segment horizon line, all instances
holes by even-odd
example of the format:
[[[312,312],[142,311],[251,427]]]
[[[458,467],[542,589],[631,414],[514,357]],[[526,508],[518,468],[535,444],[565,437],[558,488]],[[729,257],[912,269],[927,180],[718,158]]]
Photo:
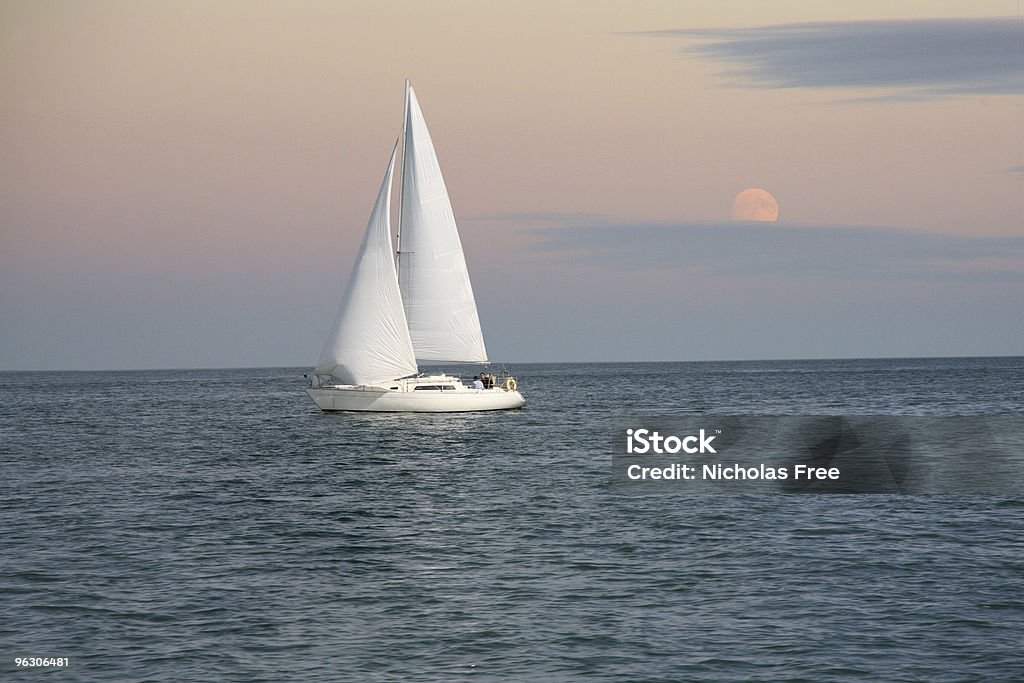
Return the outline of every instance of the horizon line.
[[[482,364],[468,363],[470,365],[492,366],[533,365],[593,365],[616,364],[657,364],[740,363],[850,361],[915,360],[992,359],[1024,358],[1024,354],[980,354],[972,355],[900,356],[826,357],[754,358],[671,360],[613,360],[591,361],[567,360],[545,361],[512,361]],[[312,371],[312,365],[270,365],[266,366],[219,366],[183,367],[116,368],[60,369],[0,369],[0,373],[6,374],[25,373],[87,373],[110,372],[162,372],[207,371],[260,370],[279,369],[298,370],[308,369],[307,375]],[[420,367],[449,367],[460,363],[448,363],[426,364]]]

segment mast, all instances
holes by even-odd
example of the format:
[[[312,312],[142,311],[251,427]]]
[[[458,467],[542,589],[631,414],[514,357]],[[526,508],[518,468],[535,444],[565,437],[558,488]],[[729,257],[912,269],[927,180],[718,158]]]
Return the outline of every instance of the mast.
[[[400,259],[401,251],[402,219],[402,212],[404,192],[404,183],[406,160],[406,145],[409,105],[409,93],[410,83],[409,79],[405,79],[405,103],[403,113],[402,150],[402,172],[400,178],[399,205],[398,210],[398,224],[396,240],[396,247],[395,258],[396,270],[399,280],[401,279]]]

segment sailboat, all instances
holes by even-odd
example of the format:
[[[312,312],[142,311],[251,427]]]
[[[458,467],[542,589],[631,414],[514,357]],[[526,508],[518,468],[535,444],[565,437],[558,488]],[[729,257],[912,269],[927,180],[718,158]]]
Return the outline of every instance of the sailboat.
[[[434,148],[414,90],[406,80],[403,135],[396,141],[338,312],[306,391],[323,411],[434,412],[486,411],[518,408],[526,404],[515,377],[504,373],[472,385],[446,374],[420,374],[418,362],[488,363],[482,330],[455,218]],[[391,241],[391,188],[400,142],[403,155],[396,246]]]

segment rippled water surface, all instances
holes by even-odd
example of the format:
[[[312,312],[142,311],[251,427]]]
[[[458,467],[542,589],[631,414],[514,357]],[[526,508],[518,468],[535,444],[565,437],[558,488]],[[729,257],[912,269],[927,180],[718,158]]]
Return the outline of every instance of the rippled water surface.
[[[0,374],[0,650],[5,678],[114,681],[559,680],[1024,680],[1024,492],[1020,496],[796,495],[728,495],[687,498],[624,494],[610,486],[611,423],[619,416],[693,413],[967,415],[1024,413],[1024,358],[649,364],[524,365],[516,368],[529,405],[518,412],[446,415],[321,414],[306,396],[300,369]],[[72,666],[63,672],[13,671],[9,661],[20,655],[71,656]]]

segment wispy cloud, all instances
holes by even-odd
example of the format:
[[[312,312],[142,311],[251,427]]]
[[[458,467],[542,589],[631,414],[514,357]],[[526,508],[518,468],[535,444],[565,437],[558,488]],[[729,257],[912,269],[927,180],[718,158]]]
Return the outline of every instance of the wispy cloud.
[[[550,212],[537,211],[533,212],[505,212],[485,214],[471,214],[464,216],[459,220],[466,222],[479,222],[512,223],[519,225],[541,225],[545,226],[560,225],[588,225],[601,218],[597,215],[584,212]]]
[[[1012,17],[977,19],[932,19],[806,23],[740,29],[663,31],[656,34],[702,39],[701,43],[685,48],[687,54],[699,54],[733,67],[725,74],[748,86],[776,88],[880,88],[889,91],[877,99],[921,99],[974,94],[1024,94],[1024,24]]]
[[[675,224],[619,224],[605,222],[528,231],[538,239],[529,249],[550,255],[563,254],[574,263],[616,269],[694,269],[710,275],[788,277],[830,280],[937,281],[1024,281],[1024,237],[977,237],[935,234],[883,227],[794,225],[732,222]]]

